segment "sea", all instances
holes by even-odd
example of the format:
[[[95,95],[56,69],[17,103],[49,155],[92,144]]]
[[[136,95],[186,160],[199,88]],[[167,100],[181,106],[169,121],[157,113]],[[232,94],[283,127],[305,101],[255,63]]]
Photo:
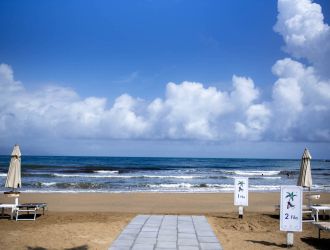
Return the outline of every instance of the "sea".
[[[238,159],[216,158],[170,158],[148,157],[96,157],[40,156],[22,156],[22,192],[60,193],[99,192],[117,193],[126,192],[154,192],[197,193],[232,192],[234,188],[234,177],[249,177],[249,190],[259,192],[270,192],[279,191],[281,185],[296,185],[300,167],[300,159],[295,160],[261,159]],[[313,184],[312,190],[330,192],[330,160],[311,160]],[[5,181],[11,156],[0,156],[0,191],[5,191]]]

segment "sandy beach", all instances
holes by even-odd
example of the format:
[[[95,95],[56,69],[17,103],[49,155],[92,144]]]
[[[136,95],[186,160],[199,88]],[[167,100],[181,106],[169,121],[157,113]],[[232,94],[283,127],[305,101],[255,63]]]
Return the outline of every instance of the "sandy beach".
[[[48,210],[44,216],[38,217],[36,221],[11,221],[6,218],[0,219],[0,231],[1,235],[0,242],[1,249],[107,249],[120,232],[136,214],[187,214],[206,215],[224,249],[278,249],[285,248],[286,237],[285,233],[279,231],[279,220],[274,210],[274,205],[278,203],[280,193],[250,193],[249,207],[245,211],[244,219],[238,219],[237,210],[233,205],[233,194],[227,193],[194,194],[190,193],[123,193],[115,194],[107,193],[51,194],[21,194],[20,202],[48,202]],[[316,228],[309,223],[304,223],[303,232],[295,234],[295,240],[294,249],[327,249],[330,243],[330,233],[322,233],[322,239],[318,241]],[[330,203],[330,193],[322,193],[319,203]],[[7,203],[11,201],[2,195],[0,199],[0,203]]]

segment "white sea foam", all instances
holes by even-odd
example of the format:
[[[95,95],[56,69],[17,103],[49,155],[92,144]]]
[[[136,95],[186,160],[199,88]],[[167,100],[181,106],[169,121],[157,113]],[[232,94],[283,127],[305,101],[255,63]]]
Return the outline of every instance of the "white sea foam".
[[[190,188],[194,186],[193,184],[185,183],[179,183],[177,184],[148,184],[147,186],[151,188],[168,188],[172,189],[179,188]]]
[[[93,173],[108,174],[117,174],[120,172],[116,170],[97,170],[92,172],[95,172]]]
[[[7,174],[3,173],[0,173],[0,177],[7,177]]]
[[[280,185],[250,185],[249,188],[250,191],[271,191],[280,190]]]
[[[281,172],[279,171],[261,171],[255,170],[247,171],[235,170],[233,171],[225,171],[226,173],[237,174],[235,175],[252,176],[268,176],[277,175]]]
[[[41,185],[44,186],[56,186],[57,183],[55,182],[42,182]]]
[[[143,176],[138,176],[136,177],[151,178],[162,178],[166,179],[170,178],[179,179],[188,179],[201,178],[201,176],[195,176],[179,175],[170,175],[166,176],[156,175],[141,175]]]
[[[107,175],[91,174],[64,174],[54,173],[53,176],[58,177],[71,177],[88,178],[134,178],[134,176],[127,176],[111,175]]]
[[[191,189],[192,188],[197,189],[195,188],[201,189],[216,188],[225,189],[229,189],[233,190],[234,189],[234,185],[228,184],[199,184],[181,183],[178,183],[174,184],[148,184],[147,186],[151,188],[168,188],[172,189],[181,188],[187,188]]]
[[[283,177],[279,176],[263,176],[259,178],[266,179],[280,179]]]
[[[186,179],[201,178],[201,176],[194,176],[176,175],[178,176],[172,175],[163,176],[161,175],[110,175],[90,174],[64,174],[54,173],[53,175],[57,177],[70,177],[89,178],[157,178],[168,179],[172,178],[177,179]]]

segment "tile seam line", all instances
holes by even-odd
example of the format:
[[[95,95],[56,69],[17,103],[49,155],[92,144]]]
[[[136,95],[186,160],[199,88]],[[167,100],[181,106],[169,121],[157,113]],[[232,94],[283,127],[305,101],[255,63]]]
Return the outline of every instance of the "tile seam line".
[[[195,221],[193,216],[191,216],[192,221],[193,223],[192,222],[194,229],[195,233],[198,244],[198,246],[199,250],[201,250],[201,247],[199,239],[197,233],[195,225]],[[203,217],[205,217],[204,215]]]
[[[144,226],[151,216],[152,215],[145,215],[149,217],[144,221],[144,222],[138,233],[137,233],[133,242],[130,248],[128,249],[132,250],[138,237],[138,236],[141,232]],[[139,216],[138,214],[135,218]]]
[[[157,245],[158,241],[159,232],[165,217],[165,215],[162,215],[162,218],[160,224],[158,228],[156,239],[156,245],[155,243],[153,249],[155,250]]]

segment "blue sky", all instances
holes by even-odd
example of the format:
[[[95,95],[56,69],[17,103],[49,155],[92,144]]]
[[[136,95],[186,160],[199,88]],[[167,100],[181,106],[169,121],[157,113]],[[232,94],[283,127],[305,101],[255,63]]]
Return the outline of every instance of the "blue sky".
[[[329,63],[321,55],[329,55],[329,1],[315,1],[317,6],[308,0],[296,1],[283,1],[282,7],[275,1],[28,1],[0,1],[0,62],[3,75],[3,99],[12,100],[0,102],[1,134],[0,153],[6,153],[13,143],[21,143],[28,154],[67,154],[157,156],[272,157],[279,158],[294,158],[303,151],[303,147],[308,146],[315,150],[318,157],[329,158],[330,143],[328,96],[307,97],[309,92],[321,92],[329,87],[329,76],[321,66]],[[318,124],[310,126],[302,114],[313,111],[322,112],[313,115]],[[285,27],[286,21],[295,17],[301,18],[295,27]],[[293,98],[287,99],[282,89],[293,91]],[[18,133],[9,132],[10,123],[15,123]],[[293,39],[286,40],[287,37],[304,37],[304,43]],[[14,85],[18,88],[14,97],[9,87]],[[291,68],[290,78],[281,68]],[[317,23],[313,27],[301,25],[312,21]],[[297,67],[303,68],[300,75],[293,73]],[[237,149],[255,145],[243,152]],[[313,79],[303,84],[300,79]],[[60,112],[65,112],[69,117],[63,117]],[[191,102],[182,102],[185,97]],[[283,18],[279,19],[279,13],[283,13]],[[316,31],[315,37],[308,35]],[[312,67],[314,71],[310,72],[307,67]],[[279,29],[273,28],[277,22]],[[297,83],[292,83],[293,77]]]
[[[84,96],[100,95],[113,98],[127,91],[132,95],[150,99],[163,94],[163,90],[168,81],[180,82],[186,80],[206,82],[204,84],[224,86],[230,81],[232,74],[249,75],[262,84],[271,84],[274,79],[270,71],[270,67],[276,59],[284,56],[280,49],[282,41],[280,37],[273,32],[271,28],[276,21],[276,2],[255,1],[251,3],[244,1],[96,1],[34,1],[30,2],[20,1],[2,1],[0,22],[2,23],[0,47],[1,60],[15,67],[15,75],[17,79],[24,79],[25,84],[31,86],[41,85],[48,81],[71,86]],[[97,82],[98,88],[89,87]]]

